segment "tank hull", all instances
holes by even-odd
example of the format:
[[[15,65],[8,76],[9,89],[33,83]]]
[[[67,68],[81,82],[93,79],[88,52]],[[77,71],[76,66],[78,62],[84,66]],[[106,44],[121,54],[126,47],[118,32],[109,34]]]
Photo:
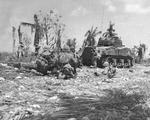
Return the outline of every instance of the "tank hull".
[[[128,68],[133,66],[133,58],[131,54],[131,50],[128,48],[123,46],[121,47],[113,47],[107,46],[109,47],[95,47],[97,48],[90,47],[86,47],[83,52],[82,55],[82,61],[83,65],[89,66],[92,65],[94,66],[95,64],[98,68],[99,67],[103,68],[104,67],[104,63],[107,62],[112,65],[119,68]]]

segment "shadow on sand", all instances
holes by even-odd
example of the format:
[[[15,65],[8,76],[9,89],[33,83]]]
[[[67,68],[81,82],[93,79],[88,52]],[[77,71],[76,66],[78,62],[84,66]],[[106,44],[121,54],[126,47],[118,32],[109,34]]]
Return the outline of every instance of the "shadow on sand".
[[[60,94],[59,96],[61,99],[62,100],[60,104],[59,103],[59,107],[63,107],[64,109],[60,111],[58,111],[52,114],[51,115],[47,114],[43,116],[40,115],[35,117],[36,116],[33,116],[27,119],[23,119],[26,120],[66,120],[70,118],[76,118],[76,120],[147,120],[148,117],[150,117],[150,109],[146,106],[145,105],[144,99],[144,95],[136,94],[137,93],[131,94],[127,94],[121,90],[115,89],[113,90],[106,90],[106,96],[104,97],[94,97],[90,96],[78,97],[71,96],[64,94]]]

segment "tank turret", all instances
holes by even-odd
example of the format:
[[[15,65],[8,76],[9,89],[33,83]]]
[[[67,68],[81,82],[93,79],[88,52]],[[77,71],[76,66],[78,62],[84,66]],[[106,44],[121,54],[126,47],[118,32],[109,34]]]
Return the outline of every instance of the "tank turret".
[[[115,29],[112,27],[115,25],[110,22],[109,28],[108,28],[106,32],[105,31],[99,39],[97,47],[98,46],[111,46],[118,47],[122,46],[122,41],[120,37],[119,38],[116,32],[115,34]]]

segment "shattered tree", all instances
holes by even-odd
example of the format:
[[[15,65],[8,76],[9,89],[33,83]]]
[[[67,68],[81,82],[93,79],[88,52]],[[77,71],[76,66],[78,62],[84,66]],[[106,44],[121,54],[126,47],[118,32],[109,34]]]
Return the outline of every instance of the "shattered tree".
[[[66,44],[69,46],[71,52],[75,53],[76,45],[76,38],[72,38],[74,39],[68,39]]]
[[[49,15],[45,14],[41,12],[39,14],[35,14],[34,16],[35,26],[35,39],[34,44],[37,49],[37,54],[40,47],[42,47],[41,53],[37,56],[37,58],[35,62],[35,66],[31,64],[20,64],[21,66],[22,67],[30,69],[34,69],[41,73],[45,75],[48,71],[52,71],[55,68],[60,71],[66,64],[70,64],[74,71],[75,71],[74,73],[76,73],[76,66],[77,59],[76,61],[73,53],[69,53],[66,51],[62,51],[61,44],[62,34],[64,30],[64,24],[63,24],[60,22],[59,21],[60,16],[59,16],[52,11],[50,11]],[[40,42],[45,42],[46,47],[42,46],[41,46]],[[74,41],[75,43],[75,38]],[[30,67],[33,66],[35,67]],[[53,14],[53,18],[52,16]],[[47,41],[44,41],[45,40]]]
[[[52,10],[48,11],[50,12],[45,13],[41,11],[40,11],[36,14],[35,14],[37,18],[37,21],[39,22],[36,22],[38,26],[39,24],[40,30],[39,28],[39,33],[36,34],[39,34],[40,42],[45,44],[44,45],[44,46],[48,46],[51,49],[58,48],[56,49],[61,48],[61,37],[64,30],[64,26],[65,26],[61,21],[61,16],[60,16],[55,12]]]
[[[39,21],[37,17],[37,15],[34,15],[35,26],[35,30],[34,43],[35,49],[35,53],[38,54],[39,50],[39,41],[41,36],[40,32],[40,28]]]
[[[13,41],[13,53],[15,53],[15,48],[16,40],[15,35],[16,29],[13,25],[12,29],[12,33]]]
[[[25,22],[21,22],[18,28],[18,45],[17,54],[18,58],[24,57],[23,56],[27,53],[28,53],[29,46],[29,42],[31,46],[30,47],[34,48],[34,51],[31,52],[35,52],[35,55],[39,54],[39,50],[41,49],[41,50],[46,46],[50,48],[51,49],[61,49],[61,37],[64,30],[65,25],[61,22],[61,16],[60,16],[55,12],[52,10],[49,11],[51,12],[45,13],[41,11],[39,12],[34,15],[34,24]],[[23,29],[27,26],[29,26],[31,29],[31,34],[35,33],[33,38],[29,38],[32,37],[27,35],[26,31],[21,30]],[[15,38],[14,36],[16,31],[12,31],[14,35],[13,36],[13,42]]]
[[[98,31],[96,26],[95,30],[93,27],[93,25],[91,29],[87,31],[85,35],[86,39],[85,39],[82,47],[89,46],[95,46],[96,44],[96,42],[95,37],[101,33],[101,31]]]

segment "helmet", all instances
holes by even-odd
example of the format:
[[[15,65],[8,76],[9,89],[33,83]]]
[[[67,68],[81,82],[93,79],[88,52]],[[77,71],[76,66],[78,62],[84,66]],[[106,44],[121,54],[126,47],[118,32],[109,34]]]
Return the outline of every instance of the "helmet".
[[[102,64],[106,67],[110,66],[109,65],[109,63],[107,61]]]

